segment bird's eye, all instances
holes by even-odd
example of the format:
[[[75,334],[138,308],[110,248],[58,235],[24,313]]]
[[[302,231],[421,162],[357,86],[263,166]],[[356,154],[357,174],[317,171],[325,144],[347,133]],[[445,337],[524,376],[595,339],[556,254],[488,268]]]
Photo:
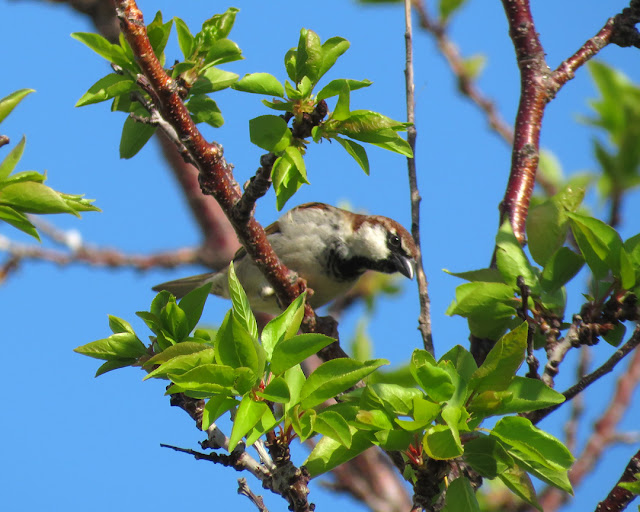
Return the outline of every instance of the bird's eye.
[[[396,247],[396,248],[401,246],[401,242],[400,237],[396,234],[394,233],[390,233],[388,239],[389,243],[392,247]]]

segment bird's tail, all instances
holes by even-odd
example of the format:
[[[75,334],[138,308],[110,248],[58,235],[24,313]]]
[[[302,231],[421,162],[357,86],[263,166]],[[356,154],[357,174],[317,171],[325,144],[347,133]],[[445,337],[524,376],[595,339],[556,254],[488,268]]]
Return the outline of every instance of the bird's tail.
[[[191,291],[211,281],[215,275],[215,273],[206,273],[198,275],[191,276],[163,283],[155,286],[152,289],[157,292],[166,290],[173,294],[178,300]]]

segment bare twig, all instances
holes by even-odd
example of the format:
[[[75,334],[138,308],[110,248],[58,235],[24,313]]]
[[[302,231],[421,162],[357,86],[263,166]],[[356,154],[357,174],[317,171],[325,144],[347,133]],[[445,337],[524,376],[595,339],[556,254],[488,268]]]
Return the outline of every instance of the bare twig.
[[[8,136],[4,135],[0,135],[0,147],[1,147],[10,143],[10,140]]]
[[[256,495],[251,491],[245,478],[239,478],[238,481],[238,494],[246,496],[258,509],[261,512],[269,512],[267,508],[264,504],[263,497]]]
[[[180,265],[191,264],[199,262],[199,248],[186,248],[148,255],[132,255],[123,253],[115,249],[86,246],[81,246],[74,251],[65,251],[54,249],[49,249],[34,245],[19,244],[1,236],[0,241],[0,250],[6,251],[11,257],[19,261],[28,260],[37,260],[50,262],[59,265],[66,265],[78,263],[83,263],[92,266],[115,268],[131,268],[142,271],[160,267],[165,268],[173,268]]]
[[[585,376],[576,384],[566,390],[563,394],[567,401],[573,398],[591,384],[603,376],[611,372],[620,361],[640,344],[640,326],[638,326],[629,340],[621,347],[601,366],[591,373]],[[530,413],[527,417],[535,424],[562,405],[563,404],[553,406]]]
[[[407,131],[407,140],[413,151],[413,158],[407,158],[411,205],[412,233],[417,248],[416,267],[416,276],[418,285],[420,308],[420,312],[418,320],[418,327],[422,335],[424,348],[433,355],[434,351],[430,312],[430,302],[428,292],[428,285],[423,263],[420,239],[420,205],[421,199],[418,187],[415,158],[416,147],[415,104],[413,60],[412,24],[411,15],[411,0],[404,0],[406,30],[405,35],[406,65],[405,71],[407,116],[407,120],[410,124]]]
[[[606,410],[595,423],[594,430],[583,451],[579,456],[569,472],[569,478],[573,486],[577,487],[594,467],[608,446],[617,440],[616,429],[618,424],[629,407],[633,393],[640,382],[640,350],[635,350],[626,370],[618,380],[615,391]],[[560,507],[568,498],[567,494],[555,488],[548,488],[540,497],[539,501],[544,512],[552,512]]]

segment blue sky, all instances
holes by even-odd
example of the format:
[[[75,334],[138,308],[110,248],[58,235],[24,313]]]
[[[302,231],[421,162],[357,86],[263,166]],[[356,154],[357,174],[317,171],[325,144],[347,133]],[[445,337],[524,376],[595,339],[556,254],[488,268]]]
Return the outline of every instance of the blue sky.
[[[253,505],[236,495],[237,474],[158,447],[164,443],[196,448],[201,436],[183,412],[169,407],[162,382],[141,382],[143,373],[129,368],[93,379],[98,362],[72,353],[74,347],[108,335],[107,313],[129,319],[142,337],[148,333],[133,313],[148,308],[154,283],[202,271],[198,268],[145,272],[89,268],[81,264],[60,268],[49,263],[27,262],[2,286],[5,405],[1,427],[0,505],[5,510],[100,510],[153,508],[158,511],[192,508],[210,500],[216,505],[252,511]],[[88,20],[63,6],[42,3],[1,1],[4,72],[0,97],[22,87],[36,89],[1,126],[15,144],[25,132],[28,145],[18,170],[47,170],[51,187],[66,192],[87,194],[104,212],[85,214],[81,220],[59,216],[48,219],[61,229],[79,230],[85,243],[140,254],[199,244],[199,234],[155,144],[149,144],[134,160],[119,160],[117,151],[124,114],[109,112],[107,103],[76,109],[73,104],[98,79],[110,71],[104,61],[68,35],[75,31],[94,31]],[[467,345],[466,321],[443,315],[459,282],[441,269],[459,271],[485,267],[489,261],[511,158],[509,148],[487,128],[486,119],[455,91],[455,82],[431,40],[416,29],[415,46],[418,147],[416,154],[422,198],[422,234],[425,265],[429,279],[436,350],[440,355],[456,344]],[[362,7],[347,1],[303,2],[252,2],[244,0],[233,3],[139,1],[148,23],[159,8],[167,19],[179,15],[197,32],[203,20],[231,5],[241,8],[232,35],[247,59],[223,67],[240,75],[264,70],[284,81],[283,55],[297,43],[300,27],[312,28],[323,39],[342,35],[352,46],[326,78],[370,79],[375,85],[352,94],[352,108],[368,108],[397,119],[404,119],[404,18],[400,6]],[[303,187],[287,206],[317,200],[390,216],[409,226],[409,209],[405,159],[377,148],[370,149],[371,177],[367,177],[337,144],[324,143],[310,148],[306,161],[311,186]],[[519,78],[501,4],[475,0],[453,22],[452,35],[465,55],[484,53],[489,59],[479,83],[511,125],[517,107]],[[567,173],[594,169],[591,129],[576,120],[589,112],[586,100],[596,95],[586,70],[582,68],[546,110],[541,144],[555,153]],[[625,1],[569,0],[548,6],[538,1],[534,13],[550,67],[555,67],[625,5]],[[248,119],[267,113],[259,97],[224,90],[215,97],[227,121],[220,130],[203,128],[207,137],[222,144],[241,184],[255,172],[262,151],[248,141]],[[417,330],[416,283],[405,281],[402,296],[383,300],[367,325],[378,356],[401,364],[421,342]],[[637,446],[616,446],[577,491],[577,499],[566,510],[593,509],[613,485]],[[594,419],[606,405],[616,377],[610,376],[585,398],[594,408],[578,438],[584,442]],[[640,82],[636,51],[610,46],[600,56]],[[345,497],[335,497],[314,483],[310,498],[321,509],[331,506],[356,511],[364,508]],[[636,192],[624,206],[623,239],[640,232],[640,199]],[[266,225],[278,217],[272,191],[259,204],[257,218]],[[348,341],[364,311],[356,308],[341,323],[341,339]],[[229,304],[212,297],[203,318],[215,325]],[[542,425],[562,438],[563,411]],[[571,355],[557,382],[560,391],[572,383]],[[613,349],[604,343],[594,350],[593,365],[606,361]],[[0,235],[25,244],[32,241],[0,225]],[[638,408],[624,419],[622,430],[638,428]],[[280,498],[264,495],[272,511],[285,509]],[[169,46],[167,61],[179,58],[175,41]],[[606,211],[593,195],[588,196],[596,213]],[[296,461],[303,462],[305,450],[296,450]],[[580,304],[579,290],[575,290],[571,304]],[[255,493],[261,490],[258,483],[249,479]]]

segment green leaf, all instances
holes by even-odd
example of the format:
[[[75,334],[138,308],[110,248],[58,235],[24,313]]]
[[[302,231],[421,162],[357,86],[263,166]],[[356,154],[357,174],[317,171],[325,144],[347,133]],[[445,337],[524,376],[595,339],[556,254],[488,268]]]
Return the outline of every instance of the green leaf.
[[[228,278],[229,291],[233,306],[234,313],[233,318],[237,320],[246,332],[254,339],[258,339],[258,328],[256,320],[250,306],[248,298],[241,284],[236,275],[233,261],[229,263]]]
[[[163,62],[162,56],[170,35],[173,19],[169,20],[167,23],[163,23],[162,14],[159,10],[155,16],[153,21],[147,26],[147,32],[149,40],[156,56]]]
[[[326,410],[317,415],[315,423],[315,430],[319,433],[329,437],[342,444],[347,448],[351,447],[353,437],[348,423],[339,413],[330,410]]]
[[[279,116],[271,115],[263,115],[249,121],[250,141],[261,148],[274,153],[279,153],[285,150],[290,143],[292,135],[290,130],[287,125],[286,121]]]
[[[0,220],[4,221],[16,228],[32,236],[40,242],[40,238],[35,227],[29,220],[27,216],[23,214],[11,207],[7,206],[0,206]]]
[[[363,401],[365,393],[374,394],[382,407],[395,415],[404,416],[413,415],[420,418],[420,412],[416,408],[416,404],[415,400],[423,400],[423,395],[419,390],[412,387],[407,387],[395,384],[377,383],[366,387],[363,396]],[[440,406],[437,406],[438,411]]]
[[[473,80],[478,79],[485,67],[487,62],[487,57],[482,54],[475,54],[468,57],[462,59],[462,67],[464,74],[468,79]]]
[[[114,334],[127,332],[132,334],[136,334],[135,333],[131,325],[126,321],[120,318],[108,314],[109,322],[109,326]]]
[[[566,247],[561,247],[547,260],[541,276],[541,285],[544,290],[548,292],[553,292],[559,289],[572,279],[580,270],[584,264],[585,260],[581,255]]]
[[[0,123],[4,120],[23,99],[29,94],[36,91],[32,89],[20,89],[0,99]]]
[[[438,460],[446,460],[455,458],[460,456],[463,452],[456,440],[453,433],[448,426],[442,425],[435,425],[427,430],[423,439],[422,446],[429,457]]]
[[[184,311],[186,318],[188,330],[190,333],[196,327],[200,319],[207,298],[211,288],[211,283],[208,283],[189,292],[180,300],[179,304],[180,308]]]
[[[379,359],[361,362],[348,358],[341,358],[328,361],[319,366],[308,378],[301,391],[301,406],[306,409],[314,407],[329,399],[334,397],[353,386],[382,365],[389,364],[385,359]]]
[[[338,58],[348,50],[351,44],[347,40],[340,37],[332,37],[324,42],[322,45],[322,61],[319,67],[317,76],[313,84],[317,83],[324,74],[334,65]]]
[[[238,79],[238,75],[234,73],[222,70],[212,66],[200,73],[200,74],[194,83],[190,91],[192,95],[201,95],[216,92],[228,88]]]
[[[17,164],[23,156],[24,148],[26,143],[26,139],[24,135],[18,144],[9,152],[0,165],[0,182],[4,181],[11,173],[15,168]],[[4,186],[1,182],[0,186]]]
[[[547,386],[545,383],[537,379],[516,376],[506,390],[511,396],[510,400],[495,414],[506,414],[519,413],[537,410],[559,404],[565,402],[565,397],[560,393]]]
[[[500,228],[496,238],[496,258],[497,266],[504,279],[505,283],[517,289],[517,280],[518,276],[523,276],[526,286],[529,286],[534,294],[538,294],[539,286],[537,277],[518,241],[513,232],[510,221],[507,218]]]
[[[256,402],[248,395],[243,397],[238,409],[234,421],[229,441],[229,451],[231,452],[245,435],[254,428],[264,415],[269,414],[273,416],[268,406],[265,402]]]
[[[571,228],[579,248],[596,279],[603,279],[608,273],[610,269],[615,277],[620,277],[620,251],[622,247],[622,242],[617,232],[612,228],[600,220],[582,215],[569,213]]]
[[[301,294],[288,306],[286,310],[276,317],[271,320],[263,329],[261,337],[262,345],[266,352],[268,360],[271,361],[273,351],[277,344],[296,335],[300,327],[302,319],[304,315],[304,306],[306,295],[306,291]]]
[[[206,431],[221,415],[237,406],[239,401],[230,397],[222,395],[218,395],[210,398],[206,403],[203,411],[202,424],[202,430]]]
[[[280,98],[284,98],[284,89],[281,83],[272,75],[268,73],[253,73],[251,74],[247,74],[241,79],[233,84],[231,88],[244,92],[274,96]]]
[[[104,360],[121,359],[136,359],[147,353],[147,348],[133,333],[127,332],[122,333],[117,333],[112,335],[107,338],[98,340],[81,346],[74,349],[75,352],[91,357]]]
[[[617,323],[612,330],[611,330],[602,335],[606,342],[615,347],[619,346],[624,339],[626,332],[626,326],[621,323]]]
[[[178,41],[179,46],[183,55],[185,59],[189,59],[193,52],[195,44],[195,39],[186,23],[181,19],[175,16],[173,19],[175,23]]]
[[[131,117],[127,117],[124,123],[119,148],[120,158],[129,159],[136,155],[144,146],[156,131],[156,126],[149,124],[137,122]]]
[[[515,307],[517,303],[513,295],[513,290],[511,286],[502,283],[482,282],[472,282],[461,285],[456,288],[456,299],[445,312],[449,315],[458,315],[468,318],[471,330],[474,335],[481,338],[497,339],[507,328],[516,314]]]
[[[155,355],[148,360],[144,362],[144,367],[148,367],[156,365],[160,365],[176,357],[193,354],[202,351],[212,349],[212,345],[197,342],[185,341],[185,342],[174,345]]]
[[[491,479],[496,477],[515,465],[513,459],[496,439],[489,436],[482,435],[465,443],[464,450],[464,460],[482,476]]]
[[[205,66],[208,67],[243,59],[241,50],[235,42],[225,38],[217,41],[215,43],[207,53],[204,59]]]
[[[469,481],[466,477],[462,476],[457,478],[450,483],[446,493],[445,504],[446,505],[445,512],[480,512],[480,508],[474,491]]]
[[[471,353],[463,347],[459,345],[456,345],[441,357],[439,362],[450,361],[458,374],[467,383],[478,367]]]
[[[259,357],[254,339],[236,318],[235,312],[231,310],[226,315],[217,333],[215,343],[216,359],[219,363],[230,366],[234,368],[245,367],[251,368],[257,376],[262,373],[260,369]]]
[[[224,119],[216,102],[206,95],[199,94],[197,95],[193,95],[186,104],[187,108],[192,115],[192,119],[196,124],[204,122],[215,128],[221,127],[224,123]]]
[[[455,389],[451,378],[447,372],[443,369],[438,367],[433,357],[426,350],[416,349],[413,353],[411,359],[410,370],[416,381],[420,386],[431,398],[437,402],[444,402],[450,398],[453,394]]]
[[[311,476],[315,477],[332,469],[352,459],[373,445],[368,434],[363,432],[358,432],[351,426],[352,439],[350,448],[335,440],[327,436],[322,437],[315,446],[304,463]]]
[[[557,439],[551,435],[533,426],[527,418],[513,416],[502,418],[491,431],[491,435],[496,437],[511,447],[509,451],[512,455],[516,453],[523,457],[529,462],[536,462],[548,468],[560,471],[569,469],[575,460],[569,450]]]
[[[234,369],[229,366],[216,364],[201,364],[183,373],[169,374],[166,376],[182,390],[190,390],[213,394],[231,394],[234,390],[238,375]]]
[[[22,212],[27,213],[45,214],[68,213],[77,215],[73,208],[70,207],[60,194],[49,187],[41,183],[30,181],[26,181],[11,184],[0,188],[0,204],[12,207]]]
[[[108,61],[126,69],[132,71],[136,71],[137,65],[129,60],[121,46],[111,43],[105,38],[99,34],[77,32],[71,34],[71,37],[84,44],[96,53]]]
[[[273,351],[271,362],[271,370],[275,375],[279,375],[295,365],[300,363],[323,348],[334,342],[334,339],[322,334],[314,333],[306,333],[289,338],[278,343]]]
[[[157,368],[147,374],[143,380],[151,378],[169,378],[173,379],[203,365],[210,365],[214,364],[215,358],[215,352],[213,347],[202,344],[195,343],[190,346],[189,351],[175,350],[186,343],[179,343],[169,347],[158,355],[165,356],[168,352],[171,357],[164,362]],[[195,351],[193,345],[198,345],[202,348]],[[144,365],[148,366],[149,362]]]
[[[635,473],[634,478],[637,480],[626,482],[619,482],[617,486],[629,491],[634,494],[639,495],[640,493],[640,473]]]
[[[113,370],[133,365],[136,361],[136,359],[112,359],[114,360],[109,360],[100,366],[96,372],[95,377],[97,377],[106,373]]]
[[[276,196],[276,205],[278,210],[281,210],[287,202],[303,184],[308,184],[304,162],[298,148],[288,146],[283,155],[275,161],[272,171],[272,179]]]
[[[162,309],[160,316],[162,326],[171,336],[176,342],[182,342],[187,338],[190,332],[189,325],[186,315],[182,309],[174,302],[170,302]]]
[[[504,280],[499,270],[492,268],[484,268],[486,269],[481,269],[463,272],[455,273],[443,268],[443,271],[452,276],[457,277],[470,282],[485,282],[504,283]]]
[[[352,91],[366,87],[369,87],[373,82],[366,80],[359,81],[350,79],[337,79],[330,82],[321,89],[316,98],[319,101],[330,97],[337,96],[347,85],[348,90]]]
[[[370,170],[368,158],[364,147],[355,142],[348,139],[344,139],[336,136],[335,139],[354,159],[367,175],[370,175]]]
[[[524,322],[516,328],[499,339],[489,353],[483,363],[473,375],[468,386],[477,393],[484,391],[501,391],[507,389],[513,380],[516,372],[523,362],[527,345],[528,323]]]
[[[279,403],[289,403],[291,396],[286,380],[282,377],[276,377],[261,391],[256,391],[256,395],[266,400]]]
[[[311,30],[301,29],[296,58],[296,68],[295,83],[298,84],[306,76],[314,85],[319,80],[323,57],[322,47],[319,36]]]
[[[528,474],[520,468],[515,466],[499,474],[498,477],[512,492],[526,502],[543,512],[542,508],[537,500],[535,489]]]

